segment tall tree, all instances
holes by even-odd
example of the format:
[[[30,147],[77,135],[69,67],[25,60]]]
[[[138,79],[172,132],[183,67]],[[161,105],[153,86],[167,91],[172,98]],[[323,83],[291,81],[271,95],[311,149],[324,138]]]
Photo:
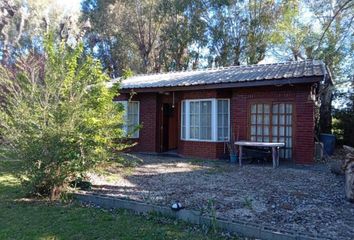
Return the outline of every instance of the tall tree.
[[[157,59],[158,66],[155,70],[160,71],[162,65],[164,66],[164,70],[180,70],[188,68],[191,61],[193,61],[192,65],[197,65],[199,56],[198,49],[205,46],[207,42],[206,35],[206,24],[202,19],[203,16],[206,10],[202,2],[203,1],[182,0],[184,1],[177,0],[163,1],[160,7],[165,16],[158,48],[159,50],[158,54],[160,59]]]
[[[353,42],[354,30],[353,19],[354,21],[354,2],[345,0],[331,1],[332,0],[320,1],[296,0],[285,5],[286,9],[285,13],[277,26],[278,31],[273,36],[273,43],[276,43],[276,48],[280,49],[283,53],[283,57],[289,60],[322,59],[331,72],[334,80],[338,82],[348,78],[345,69],[349,66],[344,62],[350,61],[349,57],[354,52],[351,43]],[[333,88],[328,78],[321,86],[321,102],[319,131],[329,133],[331,133],[332,125],[332,110]],[[306,14],[306,19],[302,16]]]
[[[83,2],[84,15],[83,18],[85,20],[89,19],[93,27],[88,37],[95,40],[91,42],[91,48],[99,47],[109,57],[108,64],[114,64],[117,66],[112,66],[113,75],[121,74],[124,67],[132,68],[136,71],[141,72],[151,72],[153,69],[153,61],[154,53],[161,31],[163,16],[159,9],[160,0],[131,1],[125,0],[107,1],[99,0],[95,1],[91,0],[87,0]],[[116,63],[114,57],[119,57],[120,62]],[[140,63],[138,65],[135,61],[138,56]],[[123,50],[121,55],[116,52]],[[108,51],[114,51],[114,53],[108,53]]]
[[[20,55],[32,50],[39,51],[43,51],[43,35],[50,31],[55,31],[57,38],[61,37],[73,42],[78,39],[68,39],[69,37],[78,36],[80,35],[81,29],[77,22],[80,12],[67,11],[54,0],[5,0],[0,2],[0,55],[2,64],[7,65],[14,63],[16,58]]]
[[[210,47],[211,53],[215,55],[215,61],[216,65],[226,66],[231,65],[239,65],[242,63],[254,64],[259,62],[264,59],[268,46],[271,33],[277,20],[276,17],[280,11],[281,5],[275,1],[271,0],[264,1],[252,0],[245,1],[230,0],[226,1],[210,1],[211,9],[208,20],[211,40]]]

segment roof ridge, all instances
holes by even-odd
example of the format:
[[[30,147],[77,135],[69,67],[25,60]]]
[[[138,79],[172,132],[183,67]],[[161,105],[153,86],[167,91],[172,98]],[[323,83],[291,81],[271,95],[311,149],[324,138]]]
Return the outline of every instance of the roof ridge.
[[[294,61],[289,61],[270,63],[261,63],[244,65],[240,65],[220,66],[215,68],[213,67],[202,68],[196,69],[184,69],[176,71],[177,70],[175,70],[164,72],[163,72],[141,73],[136,75],[131,76],[134,77],[142,76],[157,75],[162,75],[174,73],[178,73],[201,72],[211,71],[216,70],[214,71],[220,70],[224,70],[238,68],[248,68],[258,66],[282,65],[297,63],[306,62],[304,63],[311,62],[313,63],[311,64],[323,64],[323,61],[318,59],[304,59],[306,60]],[[116,78],[114,79],[119,79],[120,77]]]

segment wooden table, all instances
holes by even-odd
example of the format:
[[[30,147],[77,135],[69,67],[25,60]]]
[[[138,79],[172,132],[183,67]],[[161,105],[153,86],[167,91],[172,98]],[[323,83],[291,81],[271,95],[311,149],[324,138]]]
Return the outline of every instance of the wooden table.
[[[275,142],[261,142],[243,141],[236,141],[235,144],[239,146],[239,165],[242,166],[242,150],[243,146],[258,147],[267,147],[272,148],[272,152],[273,168],[277,168],[275,167],[279,166],[279,148],[285,146],[285,143]]]

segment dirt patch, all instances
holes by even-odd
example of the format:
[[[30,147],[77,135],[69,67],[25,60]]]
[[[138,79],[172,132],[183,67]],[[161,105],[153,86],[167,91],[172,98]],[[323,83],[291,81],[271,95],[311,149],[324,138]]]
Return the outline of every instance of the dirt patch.
[[[136,155],[141,160],[138,165],[129,169],[129,174],[121,167],[109,170],[115,177],[108,177],[104,174],[89,174],[94,185],[93,192],[103,194],[169,206],[178,199],[186,208],[198,210],[209,216],[214,209],[217,217],[231,221],[240,220],[263,224],[280,229],[298,232],[307,232],[337,239],[354,239],[354,204],[347,202],[344,195],[344,177],[332,174],[324,164],[305,168],[283,167],[274,169],[270,166],[246,165],[241,168],[222,161],[211,161],[153,156],[149,155]],[[211,200],[213,208],[209,209]]]

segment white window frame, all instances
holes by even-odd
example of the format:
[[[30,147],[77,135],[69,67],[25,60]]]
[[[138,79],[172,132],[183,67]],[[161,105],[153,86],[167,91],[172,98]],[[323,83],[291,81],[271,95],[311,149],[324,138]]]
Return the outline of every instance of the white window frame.
[[[180,139],[184,141],[210,142],[228,142],[230,138],[230,130],[231,132],[230,125],[231,120],[230,111],[230,99],[226,98],[207,98],[205,99],[186,99],[181,101],[181,112],[180,135]],[[211,140],[197,138],[199,139],[194,138],[190,138],[190,103],[193,102],[200,102],[203,101],[211,101]],[[227,100],[228,102],[228,134],[227,139],[221,140],[218,139],[218,118],[217,120],[218,114],[218,103],[217,105],[218,100]],[[183,139],[183,118],[182,120],[183,105],[185,102],[185,108],[187,109],[184,109],[185,113],[185,136]]]
[[[138,126],[140,123],[140,101],[130,101],[127,100],[123,101],[116,101],[114,102],[119,103],[123,105],[124,111],[123,116],[124,122],[123,129],[127,137],[128,133],[128,103],[137,103],[138,108],[138,112],[137,116],[138,120]],[[140,129],[136,129],[138,130],[129,138],[133,138],[133,139],[141,137],[140,136]]]

